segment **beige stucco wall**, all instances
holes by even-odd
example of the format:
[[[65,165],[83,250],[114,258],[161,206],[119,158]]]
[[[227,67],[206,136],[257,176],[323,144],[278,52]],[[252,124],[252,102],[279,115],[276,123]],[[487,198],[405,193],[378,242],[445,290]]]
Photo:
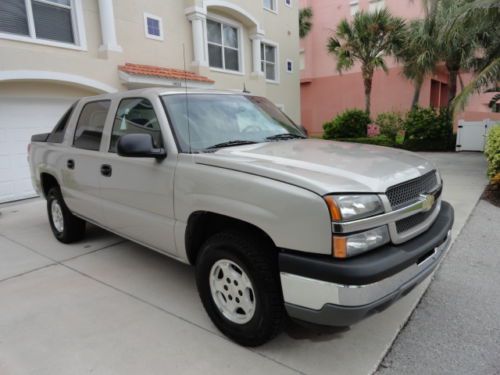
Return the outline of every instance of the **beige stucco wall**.
[[[292,0],[292,8],[285,6],[285,0],[278,0],[278,14],[263,9],[261,0],[227,0],[243,9],[257,19],[265,33],[264,39],[279,44],[279,61],[280,83],[267,83],[264,78],[252,76],[252,48],[249,36],[252,30],[244,24],[243,43],[242,47],[245,71],[240,75],[216,72],[208,68],[201,69],[191,66],[193,59],[193,43],[191,25],[185,14],[185,9],[192,6],[203,6],[203,0],[114,0],[114,10],[117,40],[124,52],[103,52],[99,50],[102,38],[97,0],[81,0],[82,4],[87,46],[85,51],[41,45],[25,42],[8,40],[0,38],[0,72],[21,70],[57,72],[76,75],[91,79],[120,90],[127,89],[119,79],[117,66],[126,62],[161,66],[180,69],[184,69],[183,48],[184,44],[186,59],[186,69],[196,71],[216,81],[214,88],[227,89],[242,89],[243,85],[254,94],[266,96],[275,103],[284,105],[286,111],[294,120],[300,121],[299,57],[298,52],[299,39],[298,34],[298,1]],[[144,12],[149,13],[162,18],[164,37],[163,42],[146,38],[144,34]],[[212,8],[208,7],[208,11],[241,21],[237,13],[222,7]],[[294,73],[286,73],[286,59],[291,59],[294,64]]]

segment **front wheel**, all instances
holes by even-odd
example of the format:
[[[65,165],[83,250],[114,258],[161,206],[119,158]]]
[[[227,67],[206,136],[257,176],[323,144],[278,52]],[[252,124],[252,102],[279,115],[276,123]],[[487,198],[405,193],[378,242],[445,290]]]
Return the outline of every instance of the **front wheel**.
[[[279,276],[276,253],[272,247],[264,241],[256,240],[257,237],[235,232],[217,233],[207,240],[203,246],[198,257],[196,267],[196,275],[198,290],[205,309],[213,322],[221,332],[238,343],[245,346],[258,346],[268,341],[280,332],[285,314]]]
[[[79,240],[83,238],[85,234],[86,225],[85,221],[73,215],[64,202],[60,189],[57,187],[52,187],[47,194],[47,208],[50,225],[53,233],[57,240],[64,243],[71,243]]]

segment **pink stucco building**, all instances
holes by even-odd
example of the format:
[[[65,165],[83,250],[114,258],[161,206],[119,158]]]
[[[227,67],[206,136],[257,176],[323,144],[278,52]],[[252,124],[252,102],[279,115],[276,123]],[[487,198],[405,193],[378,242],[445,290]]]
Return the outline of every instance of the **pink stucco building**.
[[[330,120],[337,114],[348,108],[364,108],[364,89],[359,65],[341,74],[337,73],[335,57],[327,52],[326,46],[328,38],[333,35],[337,25],[343,18],[351,19],[358,10],[370,11],[382,7],[387,7],[393,15],[399,16],[407,19],[423,17],[423,11],[420,0],[300,0],[301,7],[311,6],[314,14],[312,31],[301,42],[301,123],[313,134],[321,134],[323,123]],[[387,111],[405,111],[410,108],[414,90],[412,83],[402,76],[400,67],[391,59],[387,59],[390,73],[386,74],[381,70],[377,70],[374,76],[371,101],[372,119],[379,113]],[[421,106],[444,106],[447,102],[447,70],[443,67],[425,81],[422,87],[419,102]],[[500,114],[491,112],[487,105],[492,94],[477,95],[470,100],[465,112],[459,115],[457,119],[478,120],[489,118],[500,120]],[[463,81],[468,82],[468,74],[462,74]]]

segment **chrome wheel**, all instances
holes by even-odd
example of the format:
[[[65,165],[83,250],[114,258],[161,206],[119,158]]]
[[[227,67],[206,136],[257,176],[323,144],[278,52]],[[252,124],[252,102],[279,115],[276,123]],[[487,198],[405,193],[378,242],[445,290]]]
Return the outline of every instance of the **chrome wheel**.
[[[61,234],[64,230],[64,220],[61,206],[57,200],[53,200],[51,203],[51,215],[53,224],[56,230]]]
[[[256,304],[253,286],[249,278],[239,265],[230,260],[222,259],[214,263],[211,269],[209,279],[212,297],[217,307],[224,317],[234,323],[240,324],[244,324],[250,321],[254,315]]]

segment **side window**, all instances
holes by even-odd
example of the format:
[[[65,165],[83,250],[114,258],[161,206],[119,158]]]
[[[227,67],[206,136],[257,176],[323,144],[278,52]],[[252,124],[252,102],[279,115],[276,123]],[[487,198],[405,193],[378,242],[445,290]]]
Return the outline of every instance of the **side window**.
[[[89,102],[83,108],[80,114],[76,128],[73,144],[73,147],[90,150],[99,150],[103,130],[106,118],[111,103],[108,99],[103,101]]]
[[[142,98],[131,98],[129,99],[124,99],[120,102],[114,121],[110,145],[109,152],[116,152],[116,147],[119,137],[126,134],[133,134],[142,133],[151,134],[154,141],[155,147],[163,147],[160,126],[152,105],[149,100]]]
[[[62,143],[62,142],[64,138],[65,131],[72,113],[73,113],[74,108],[75,104],[73,104],[64,114],[58,122],[50,134],[47,140],[47,142],[56,143]]]

